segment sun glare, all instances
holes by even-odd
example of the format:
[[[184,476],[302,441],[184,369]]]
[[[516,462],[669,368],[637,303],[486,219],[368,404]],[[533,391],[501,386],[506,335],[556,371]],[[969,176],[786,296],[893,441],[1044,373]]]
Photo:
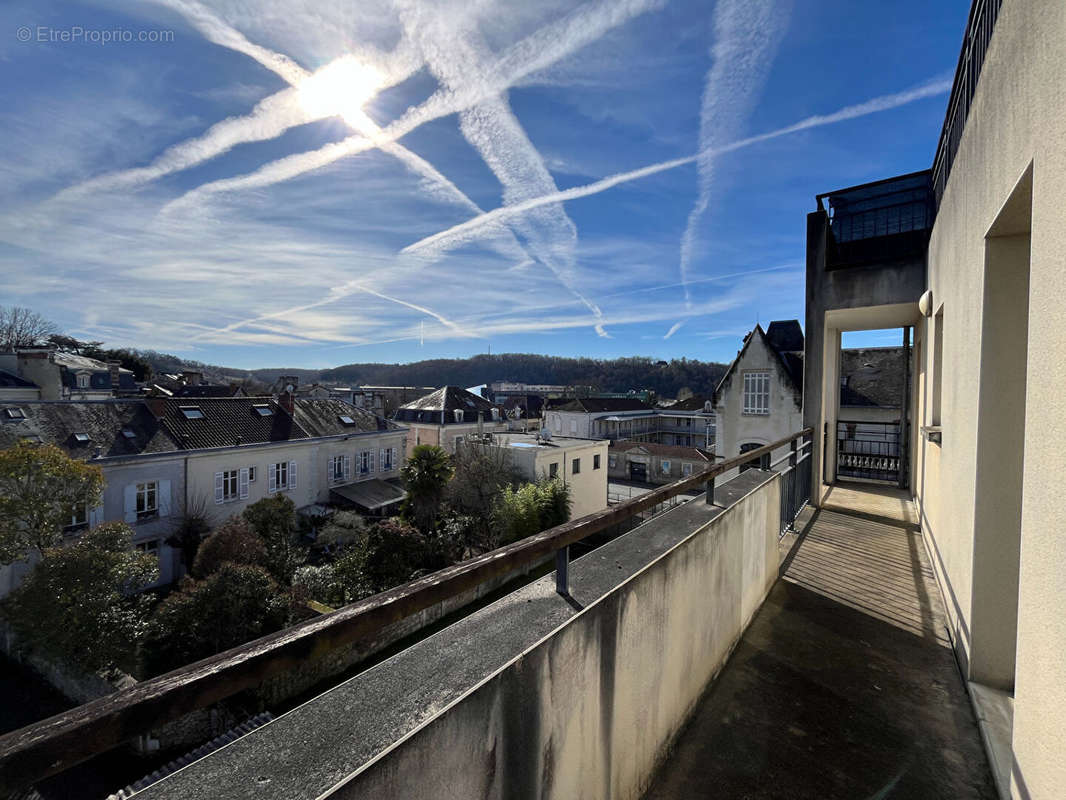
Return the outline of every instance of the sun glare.
[[[381,74],[375,69],[362,63],[349,55],[335,60],[306,78],[298,87],[298,96],[305,111],[314,118],[340,116],[350,125],[358,128],[359,121],[365,117],[363,106],[378,90],[383,82]]]

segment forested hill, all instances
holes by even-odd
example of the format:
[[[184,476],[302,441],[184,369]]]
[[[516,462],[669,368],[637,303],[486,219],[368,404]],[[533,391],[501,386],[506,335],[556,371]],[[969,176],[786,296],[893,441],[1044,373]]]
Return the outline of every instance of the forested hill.
[[[404,364],[350,364],[322,371],[320,381],[347,385],[474,386],[495,381],[592,386],[598,391],[617,392],[645,389],[654,390],[660,397],[676,397],[679,390],[687,388],[695,394],[710,393],[727,368],[724,364],[685,359],[666,362],[639,357],[620,358],[611,360],[560,357],[530,354],[480,355],[465,359],[437,359]],[[277,370],[256,372],[256,377],[269,378],[276,374]]]

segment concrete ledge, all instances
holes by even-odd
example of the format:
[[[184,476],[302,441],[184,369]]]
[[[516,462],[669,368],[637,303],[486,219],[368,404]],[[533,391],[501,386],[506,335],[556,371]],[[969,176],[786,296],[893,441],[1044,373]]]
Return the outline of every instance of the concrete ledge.
[[[1013,762],[1012,733],[1013,723],[1013,696],[1009,693],[973,682],[969,682],[967,687],[984,746],[999,795],[1004,800],[1011,800],[1011,773]]]
[[[725,509],[696,500],[680,505],[578,560],[571,567],[572,598],[554,593],[554,574],[540,579],[419,643],[138,794],[137,798],[303,797],[637,797],[708,682],[721,666],[777,576],[778,477],[751,469],[715,493]]]

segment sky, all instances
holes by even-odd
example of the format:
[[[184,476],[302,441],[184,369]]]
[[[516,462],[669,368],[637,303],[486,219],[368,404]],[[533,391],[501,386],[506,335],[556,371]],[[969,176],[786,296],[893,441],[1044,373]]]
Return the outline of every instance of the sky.
[[[803,317],[805,221],[818,193],[925,168],[932,163],[970,0],[616,0],[600,2],[456,0],[124,0],[11,0],[0,7],[0,303],[31,306],[71,335],[237,367],[325,367],[354,362],[397,362],[505,351],[605,358],[632,356],[730,361],[755,322]],[[853,337],[855,345],[897,344],[898,333]]]

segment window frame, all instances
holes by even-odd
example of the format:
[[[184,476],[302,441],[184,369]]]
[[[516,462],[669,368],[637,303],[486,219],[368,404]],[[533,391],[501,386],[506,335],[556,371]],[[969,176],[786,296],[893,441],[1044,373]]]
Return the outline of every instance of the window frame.
[[[770,412],[770,393],[771,371],[766,369],[758,369],[756,370],[745,370],[742,374],[742,395],[741,414],[751,416],[768,416]]]
[[[573,458],[571,462],[571,474],[576,475],[580,474],[581,468],[581,458]]]
[[[599,470],[601,467],[601,455],[597,453],[598,454],[593,454],[593,465],[592,470]]]
[[[159,514],[159,481],[146,481],[135,483],[135,509],[137,521],[142,521],[157,518]],[[149,499],[153,502],[150,506]]]

